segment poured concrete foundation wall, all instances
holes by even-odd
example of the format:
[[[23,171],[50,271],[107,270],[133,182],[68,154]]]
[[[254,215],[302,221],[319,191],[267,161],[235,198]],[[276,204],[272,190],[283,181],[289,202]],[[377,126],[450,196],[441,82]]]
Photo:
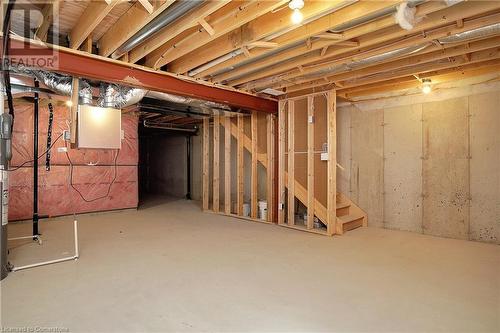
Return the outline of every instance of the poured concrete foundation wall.
[[[386,105],[380,101],[339,107],[337,121],[338,159],[345,170],[338,170],[339,190],[350,196],[352,200],[368,213],[369,226],[409,231],[445,237],[500,243],[500,151],[500,87],[490,88],[474,94],[478,89],[469,88],[469,94],[462,89],[458,95],[448,94],[446,99],[428,97],[392,99]]]

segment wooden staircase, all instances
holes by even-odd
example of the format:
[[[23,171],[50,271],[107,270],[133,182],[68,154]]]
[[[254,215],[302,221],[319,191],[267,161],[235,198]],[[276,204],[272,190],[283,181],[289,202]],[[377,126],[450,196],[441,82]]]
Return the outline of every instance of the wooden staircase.
[[[356,205],[347,197],[341,193],[337,192],[336,213],[337,218],[336,229],[336,234],[341,235],[345,232],[355,229],[362,226],[367,226],[367,214]]]
[[[362,226],[367,226],[367,214],[342,193],[337,192],[336,211],[337,220],[335,234],[342,235],[344,232],[355,229]],[[307,202],[307,189],[295,179],[294,186],[295,197],[305,205]],[[327,209],[322,203],[315,199],[314,202],[314,214],[320,221],[327,221]],[[251,152],[251,140],[247,135],[243,135],[243,144],[245,149]],[[265,154],[258,154],[257,157],[259,163],[261,163],[264,168],[267,168],[267,160]],[[238,129],[235,124],[231,123],[230,133],[236,138],[238,137]],[[288,184],[288,175],[285,171],[285,184]],[[220,126],[224,127],[225,123],[220,121]]]

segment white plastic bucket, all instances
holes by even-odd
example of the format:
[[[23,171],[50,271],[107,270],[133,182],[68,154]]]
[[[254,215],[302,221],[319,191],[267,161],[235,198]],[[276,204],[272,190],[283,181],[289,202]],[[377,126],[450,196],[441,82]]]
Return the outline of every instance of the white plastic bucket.
[[[261,200],[263,201],[258,201],[259,217],[262,220],[266,220],[267,218],[267,201]]]
[[[243,216],[245,217],[249,217],[250,215],[250,204],[248,203],[244,203],[243,206]]]

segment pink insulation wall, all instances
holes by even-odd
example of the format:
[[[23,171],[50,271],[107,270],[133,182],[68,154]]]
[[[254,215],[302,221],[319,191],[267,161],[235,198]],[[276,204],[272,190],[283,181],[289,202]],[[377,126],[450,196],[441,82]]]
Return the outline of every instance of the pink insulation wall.
[[[129,115],[122,115],[122,128],[124,136],[117,160],[117,177],[111,188],[109,195],[105,198],[91,202],[85,202],[75,190],[69,185],[70,173],[69,162],[64,152],[58,152],[57,147],[65,147],[65,143],[61,137],[52,148],[50,171],[46,171],[45,164],[45,156],[39,159],[39,214],[53,216],[138,207],[138,182],[137,178],[138,160],[138,144],[137,117]],[[88,201],[105,195],[115,174],[114,160],[117,150],[79,149],[68,149],[69,156],[74,166],[73,171],[73,184]],[[28,219],[32,217],[33,199],[33,172],[32,163],[29,163],[19,169],[10,173],[10,191],[9,220]],[[33,105],[17,105],[15,109],[15,114],[13,138],[13,157],[11,163],[11,169],[33,159]],[[58,106],[54,108],[52,143],[68,126],[67,121],[70,108]],[[39,109],[39,156],[47,149],[46,145],[48,124],[48,107],[44,106]]]

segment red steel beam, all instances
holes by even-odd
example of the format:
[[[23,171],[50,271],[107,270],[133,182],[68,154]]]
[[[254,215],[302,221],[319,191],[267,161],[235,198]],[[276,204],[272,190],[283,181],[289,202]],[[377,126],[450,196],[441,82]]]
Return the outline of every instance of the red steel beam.
[[[14,58],[22,59],[31,57],[35,59],[45,52],[50,52],[57,57],[57,68],[52,67],[42,61],[37,65],[43,69],[63,73],[68,75],[127,85],[141,88],[222,103],[247,110],[271,113],[277,113],[277,101],[259,97],[242,92],[197,82],[193,80],[162,71],[157,71],[144,67],[94,55],[92,55],[62,47],[48,45],[43,46],[36,42],[28,40],[21,40],[11,37],[9,50]]]

